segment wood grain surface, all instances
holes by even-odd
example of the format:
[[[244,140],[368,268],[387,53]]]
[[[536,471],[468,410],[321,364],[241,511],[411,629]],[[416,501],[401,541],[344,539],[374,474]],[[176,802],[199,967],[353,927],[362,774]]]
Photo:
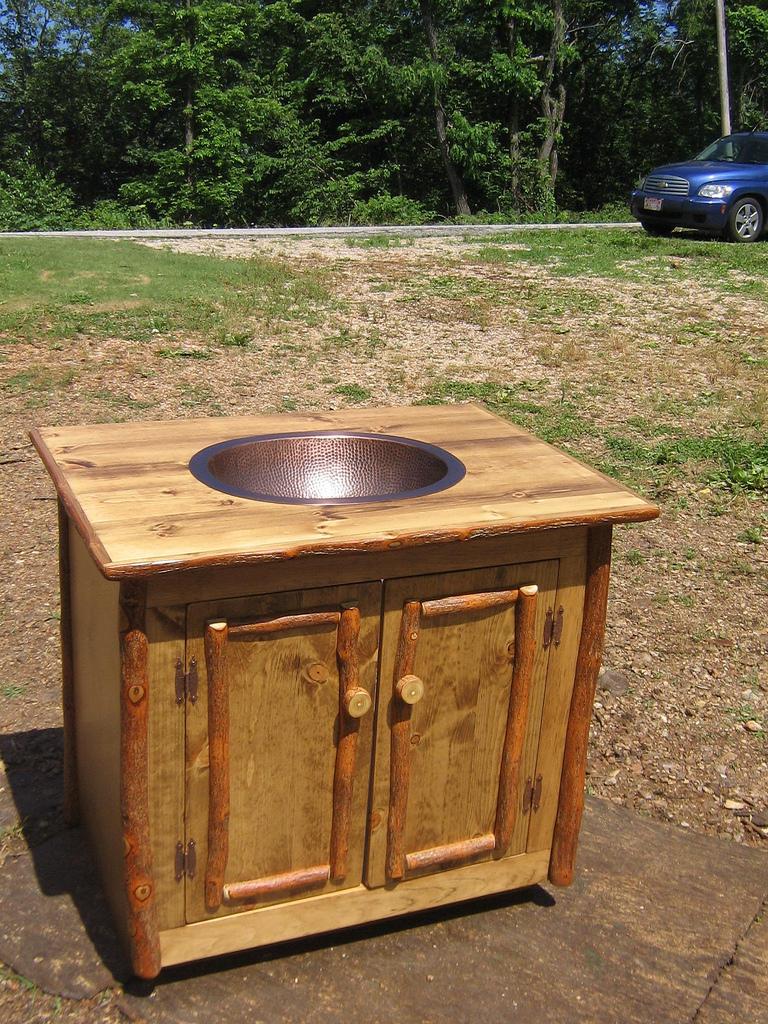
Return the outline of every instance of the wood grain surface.
[[[102,885],[116,926],[125,944],[129,941],[126,918],[123,834],[120,801],[121,760],[120,755],[121,735],[120,584],[105,580],[96,567],[77,531],[70,523],[69,540],[74,692],[80,817],[88,835]]]
[[[411,751],[411,720],[413,705],[401,697],[402,681],[412,677],[420,628],[421,602],[412,600],[403,604],[398,634],[394,665],[391,702],[389,711],[390,729],[390,760],[389,801],[387,831],[386,874],[389,880],[403,879],[405,872],[405,857],[404,836],[409,790]]]
[[[531,816],[526,849],[530,851],[550,849],[557,809],[564,748],[582,620],[586,566],[586,535],[580,550],[560,559],[556,594],[550,606],[556,610],[563,608],[563,629],[560,645],[550,644],[545,653],[549,655],[546,686],[545,690],[532,689],[528,718],[540,721],[537,749],[532,750],[533,758],[525,753],[520,778],[542,779],[539,810]]]
[[[619,484],[479,407],[461,406],[347,410],[335,413],[133,423],[42,429],[31,435],[69,514],[103,573],[110,578],[167,571],[172,568],[265,562],[310,554],[346,551],[379,551],[510,534],[529,529],[651,519],[659,510]],[[207,487],[188,472],[189,459],[203,447],[228,439],[251,435],[316,429],[353,429],[411,437],[444,447],[465,464],[467,475],[449,490],[408,500],[341,506],[283,505],[232,497]]]
[[[186,608],[182,606],[146,609],[145,630],[149,644],[148,669],[151,682],[148,713],[149,803],[150,828],[158,926],[162,930],[184,922],[184,887],[176,878],[175,860],[167,854],[184,838],[184,744],[185,722],[184,704],[177,704],[175,689],[176,665],[184,662],[186,631]]]

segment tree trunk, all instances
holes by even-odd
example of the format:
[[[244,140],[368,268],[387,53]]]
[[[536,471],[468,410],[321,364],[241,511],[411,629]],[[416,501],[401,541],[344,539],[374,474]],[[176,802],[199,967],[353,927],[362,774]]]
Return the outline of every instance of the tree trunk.
[[[184,87],[184,109],[183,113],[187,184],[191,189],[193,184],[192,161],[192,152],[194,144],[194,110],[195,86],[193,73],[191,69],[187,71]],[[185,30],[185,42],[190,53],[194,44],[194,36],[191,13],[192,0],[185,0],[187,16]]]
[[[510,179],[510,190],[516,204],[520,205],[520,97],[516,90],[510,98],[508,131],[509,135]],[[515,18],[510,18],[506,23],[507,37],[507,49],[510,60],[514,62],[516,45],[516,22]]]
[[[538,157],[541,179],[554,188],[558,169],[558,159],[557,144],[564,118],[566,103],[566,90],[562,78],[562,55],[565,43],[565,21],[562,0],[552,0],[553,25],[551,41],[540,95],[541,107],[545,128],[544,138],[539,149]]]
[[[438,83],[435,79],[433,93],[436,129],[441,155],[453,198],[457,214],[470,216],[471,212],[462,176],[451,158],[448,140],[448,125],[445,110],[441,100]],[[435,26],[431,0],[420,0],[421,13],[425,28],[430,52],[433,62],[439,63],[437,31]]]

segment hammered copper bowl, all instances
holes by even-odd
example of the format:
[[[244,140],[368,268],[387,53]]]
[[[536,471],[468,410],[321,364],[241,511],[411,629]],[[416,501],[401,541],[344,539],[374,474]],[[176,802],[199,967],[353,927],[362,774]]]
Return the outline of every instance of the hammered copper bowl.
[[[400,500],[437,492],[451,487],[465,475],[465,467],[457,458],[441,448],[408,438],[391,435],[336,431],[288,433],[237,438],[209,446],[196,453],[189,462],[189,469],[196,478],[211,488],[243,498],[289,504],[344,504]]]

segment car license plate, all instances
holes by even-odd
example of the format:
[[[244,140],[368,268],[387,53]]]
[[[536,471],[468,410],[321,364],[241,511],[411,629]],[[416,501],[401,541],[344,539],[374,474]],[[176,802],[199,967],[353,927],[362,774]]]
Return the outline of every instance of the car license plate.
[[[663,200],[659,198],[645,197],[643,206],[645,210],[661,211]]]

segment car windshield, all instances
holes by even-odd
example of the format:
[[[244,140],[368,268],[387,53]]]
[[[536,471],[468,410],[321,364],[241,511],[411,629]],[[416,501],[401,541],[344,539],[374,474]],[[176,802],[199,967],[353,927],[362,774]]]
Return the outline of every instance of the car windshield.
[[[713,143],[695,157],[696,161],[712,161],[735,162],[745,164],[768,164],[768,138],[763,136],[747,135],[730,135],[722,138]]]

